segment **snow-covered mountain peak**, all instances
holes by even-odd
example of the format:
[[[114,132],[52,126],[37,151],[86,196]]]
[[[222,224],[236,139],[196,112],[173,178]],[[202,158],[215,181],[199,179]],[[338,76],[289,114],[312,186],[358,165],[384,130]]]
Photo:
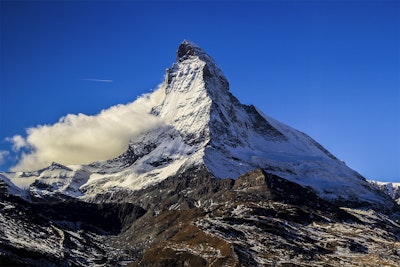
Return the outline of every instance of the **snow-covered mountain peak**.
[[[184,40],[180,45],[176,53],[176,61],[179,62],[180,62],[186,59],[191,56],[203,56],[205,53],[198,45],[193,42],[188,40]]]
[[[222,72],[211,57],[198,46],[192,42],[184,41],[179,47],[177,51],[177,62],[173,64],[171,68],[167,69],[164,82],[161,89],[165,91],[165,97],[159,105],[153,108],[152,113],[164,119],[178,131],[189,142],[196,143],[210,139],[210,123],[214,117],[212,110],[219,109],[229,102],[240,103],[229,93],[229,84]]]
[[[178,63],[194,57],[196,57],[205,62],[216,65],[215,62],[202,48],[192,41],[184,40],[179,46],[176,52],[176,62]]]
[[[117,158],[103,162],[97,162],[87,165],[62,168],[56,165],[49,169],[54,175],[31,174],[28,182],[40,179],[49,184],[59,174],[72,179],[67,182],[62,181],[63,186],[56,185],[58,189],[64,190],[65,186],[78,185],[84,197],[90,197],[115,189],[139,190],[156,184],[168,178],[193,168],[204,168],[216,178],[236,178],[240,175],[260,168],[268,172],[304,186],[310,186],[326,199],[354,199],[376,203],[384,203],[387,199],[378,193],[357,173],[340,161],[309,136],[265,115],[253,106],[242,105],[229,91],[229,83],[212,58],[194,42],[184,41],[177,50],[177,61],[167,70],[163,84],[147,99],[153,99],[151,113],[160,118],[161,124],[131,141],[127,151]],[[23,176],[14,174],[3,174],[15,184]],[[79,170],[79,182],[73,181],[76,176]]]
[[[176,62],[171,68],[167,70],[166,80],[169,82],[177,75],[180,77],[184,75],[193,77],[193,74],[209,82],[214,84],[211,89],[217,89],[229,90],[229,84],[222,72],[217,65],[212,57],[208,55],[205,51],[196,44],[190,41],[184,40],[180,45],[176,53]],[[169,92],[167,89],[167,93]]]

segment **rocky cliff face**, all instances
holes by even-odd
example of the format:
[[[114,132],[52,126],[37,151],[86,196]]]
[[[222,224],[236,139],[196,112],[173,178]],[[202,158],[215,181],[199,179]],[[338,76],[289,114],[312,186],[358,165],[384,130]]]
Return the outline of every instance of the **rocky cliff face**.
[[[119,192],[108,191],[106,196],[97,195],[98,199],[93,199],[94,203],[86,203],[74,198],[61,201],[42,201],[32,203],[8,194],[7,184],[1,183],[0,243],[0,261],[1,265],[56,266],[339,266],[395,266],[400,260],[400,224],[394,213],[390,216],[372,210],[344,208],[320,198],[311,188],[306,188],[260,169],[242,175],[235,179],[215,179],[205,168],[191,169],[142,190]],[[105,199],[113,199],[111,204],[95,204]],[[130,203],[122,202],[129,199]]]

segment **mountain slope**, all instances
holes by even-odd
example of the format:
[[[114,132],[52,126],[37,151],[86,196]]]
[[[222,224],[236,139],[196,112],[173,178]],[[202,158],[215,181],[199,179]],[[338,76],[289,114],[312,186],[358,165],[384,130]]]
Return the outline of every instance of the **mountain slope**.
[[[163,190],[165,185],[172,191],[170,195],[178,194],[188,205],[182,205],[183,201],[166,201],[155,207],[157,211],[154,216],[144,216],[122,234],[120,238],[125,241],[124,245],[132,244],[137,250],[143,240],[151,240],[152,244],[146,247],[143,257],[131,266],[207,266],[357,266],[397,266],[400,259],[399,254],[400,245],[399,241],[400,227],[388,217],[373,211],[340,208],[318,197],[313,191],[261,170],[256,170],[240,177],[231,183],[217,184],[230,179],[216,181],[213,188],[204,189],[204,185],[210,185],[206,181],[205,175],[195,171],[188,171],[175,179],[182,182],[187,179],[193,183],[198,182],[196,186],[187,185],[185,192],[181,192],[179,185],[173,189],[165,183],[157,190]],[[208,193],[199,198],[195,189]],[[190,205],[193,198],[198,200]]]
[[[262,169],[299,184],[312,187],[323,198],[333,200],[343,200],[357,202],[366,202],[389,206],[393,205],[386,196],[375,189],[362,177],[335,157],[314,140],[306,135],[263,114],[254,107],[241,104],[229,91],[229,83],[212,58],[194,43],[185,41],[178,47],[176,62],[166,72],[165,79],[161,87],[149,97],[156,104],[147,112],[160,119],[160,125],[131,142],[127,151],[118,158],[104,162],[98,162],[88,165],[64,167],[62,171],[48,169],[52,173],[43,177],[43,172],[19,173],[0,173],[19,187],[24,187],[41,194],[36,184],[51,184],[46,193],[53,191],[90,199],[101,193],[111,190],[140,190],[193,167],[205,167],[216,178],[236,178],[240,175],[258,168]],[[57,183],[66,184],[64,176],[71,178],[66,186],[52,186]]]
[[[373,210],[342,208],[317,196],[312,190],[260,170],[245,174],[235,179],[215,179],[205,168],[188,170],[144,189],[129,192],[129,198],[121,197],[121,191],[114,195],[108,191],[117,203],[100,204],[83,202],[75,198],[62,201],[28,202],[7,193],[7,184],[0,182],[0,265],[23,266],[306,266],[369,266],[396,266],[400,259],[400,222]],[[118,197],[129,200],[137,204],[123,202]]]

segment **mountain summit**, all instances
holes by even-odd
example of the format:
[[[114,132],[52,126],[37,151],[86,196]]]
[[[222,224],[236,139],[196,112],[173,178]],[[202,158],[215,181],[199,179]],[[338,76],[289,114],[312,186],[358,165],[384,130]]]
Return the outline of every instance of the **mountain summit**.
[[[176,53],[176,62],[167,70],[163,84],[149,98],[154,99],[154,104],[149,113],[159,118],[162,123],[156,128],[144,133],[130,143],[127,151],[117,158],[103,162],[96,162],[88,165],[72,166],[61,170],[64,176],[70,179],[59,179],[60,186],[54,187],[45,187],[49,194],[55,191],[73,196],[91,197],[112,190],[139,190],[158,183],[169,177],[182,173],[189,169],[204,168],[215,178],[236,178],[241,175],[256,169],[260,169],[304,186],[312,187],[321,197],[331,200],[354,200],[384,205],[388,199],[369,185],[366,180],[335,157],[309,136],[271,118],[265,115],[253,106],[243,105],[229,92],[229,83],[212,58],[196,44],[185,40],[180,45]],[[19,174],[15,173],[1,174],[4,178],[18,185],[24,184],[20,180],[31,181],[30,189],[42,196],[43,190],[33,186],[37,184],[51,184],[60,174],[60,170],[54,171],[48,170]]]

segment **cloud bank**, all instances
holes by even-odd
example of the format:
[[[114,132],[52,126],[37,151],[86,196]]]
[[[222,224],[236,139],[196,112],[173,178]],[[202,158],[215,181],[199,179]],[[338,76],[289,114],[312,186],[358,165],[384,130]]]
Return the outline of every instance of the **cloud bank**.
[[[7,157],[9,156],[9,152],[8,151],[0,150],[0,165],[4,163],[6,158]]]
[[[155,127],[163,123],[160,118],[150,114],[151,108],[159,104],[164,97],[164,88],[159,87],[151,94],[143,95],[133,102],[125,105],[117,105],[102,111],[98,114],[94,116],[89,116],[82,114],[75,115],[70,114],[62,118],[56,123],[52,125],[41,125],[28,129],[26,139],[19,135],[7,139],[12,143],[14,152],[20,151],[21,155],[19,162],[9,170],[14,171],[28,171],[35,170],[46,167],[52,162],[56,162],[67,165],[72,164],[86,164],[91,162],[110,159],[124,152],[127,148],[129,141],[135,139],[138,135]]]

